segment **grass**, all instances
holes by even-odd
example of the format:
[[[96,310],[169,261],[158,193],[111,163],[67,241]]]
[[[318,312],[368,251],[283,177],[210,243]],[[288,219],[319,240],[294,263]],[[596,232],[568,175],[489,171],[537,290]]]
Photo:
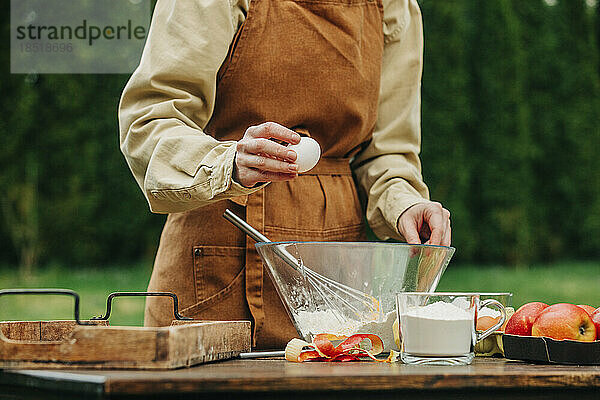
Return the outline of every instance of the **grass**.
[[[513,304],[515,308],[529,301],[542,301],[547,303],[568,302],[576,304],[588,304],[600,308],[600,262],[564,262],[519,269],[497,266],[460,266],[451,263],[441,280],[438,291],[461,291],[500,292],[509,291],[514,293]],[[56,266],[40,269],[29,279],[22,279],[14,268],[4,267],[0,269],[0,288],[69,288],[79,293],[81,298],[81,317],[85,318],[105,314],[106,298],[111,291],[142,291],[146,289],[151,270],[149,262],[127,265],[102,268],[71,268]],[[0,320],[28,320],[73,319],[73,300],[65,296],[29,296],[5,296],[0,299]],[[143,321],[143,310],[144,300],[140,298],[119,298],[114,301],[110,319],[111,325],[141,325]]]
[[[37,270],[32,277],[25,279],[15,273],[15,269],[5,267],[0,269],[0,288],[67,288],[76,291],[80,296],[81,318],[104,315],[106,307],[106,300],[109,293],[116,291],[145,291],[151,272],[151,262],[102,268],[93,268],[53,266]],[[21,295],[0,297],[0,320],[28,320],[73,319],[73,299],[66,296]],[[113,303],[110,319],[111,325],[126,325],[141,326],[143,322],[144,298],[116,298]]]

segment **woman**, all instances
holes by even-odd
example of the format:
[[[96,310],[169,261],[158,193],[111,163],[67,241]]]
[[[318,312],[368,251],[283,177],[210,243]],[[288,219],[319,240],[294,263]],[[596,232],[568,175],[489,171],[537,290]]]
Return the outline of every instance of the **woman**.
[[[269,278],[265,275],[253,242],[220,216],[228,207],[272,240],[356,241],[366,239],[359,192],[366,202],[366,217],[373,231],[382,239],[394,238],[414,243],[450,244],[449,212],[430,200],[420,172],[420,85],[422,61],[422,24],[416,0],[383,1],[379,0],[208,0],[158,1],[141,63],[124,90],[120,105],[121,149],[153,212],[168,213],[148,290],[172,290],[179,296],[183,314],[201,319],[245,319],[253,321],[253,345],[258,348],[282,348],[296,332],[288,318]],[[297,174],[296,153],[287,151],[285,143],[299,143],[300,133],[310,135],[320,143],[324,155],[318,165],[306,174]],[[166,299],[147,300],[145,323],[152,326],[170,324],[173,308]]]

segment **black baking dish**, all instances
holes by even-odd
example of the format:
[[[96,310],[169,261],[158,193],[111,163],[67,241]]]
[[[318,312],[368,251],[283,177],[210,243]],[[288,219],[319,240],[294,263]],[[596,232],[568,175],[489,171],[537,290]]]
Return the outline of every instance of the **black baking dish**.
[[[600,365],[600,340],[592,342],[583,342],[568,340],[556,340],[544,337],[521,336],[504,334],[502,338],[505,358],[510,359],[547,363],[587,365]]]

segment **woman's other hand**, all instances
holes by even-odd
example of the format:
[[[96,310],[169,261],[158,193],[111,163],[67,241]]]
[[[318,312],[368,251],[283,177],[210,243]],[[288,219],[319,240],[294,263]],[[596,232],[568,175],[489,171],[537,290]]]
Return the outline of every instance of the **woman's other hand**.
[[[266,122],[259,125],[249,127],[241,140],[237,142],[234,175],[234,179],[245,187],[252,187],[261,182],[292,180],[297,176],[298,167],[295,163],[297,156],[295,152],[269,139],[274,139],[293,144],[299,143],[301,135],[283,126],[273,122]]]
[[[444,208],[437,202],[427,202],[416,204],[405,210],[398,220],[398,230],[404,237],[408,243],[415,244],[422,244],[450,246],[451,242],[451,233],[450,212]]]

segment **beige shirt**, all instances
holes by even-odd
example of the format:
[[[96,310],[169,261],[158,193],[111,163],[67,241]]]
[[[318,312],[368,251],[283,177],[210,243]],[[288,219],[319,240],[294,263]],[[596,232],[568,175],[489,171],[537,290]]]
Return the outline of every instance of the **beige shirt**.
[[[217,140],[203,132],[211,117],[215,101],[216,75],[228,52],[229,47],[248,10],[250,0],[158,0],[146,45],[139,65],[123,91],[119,111],[121,149],[137,182],[142,189],[153,212],[162,213],[183,212],[221,200],[251,193],[262,188],[245,188],[232,179],[236,142]],[[382,239],[393,238],[402,239],[397,229],[397,220],[405,209],[428,198],[428,190],[422,179],[419,156],[420,146],[420,90],[423,42],[421,14],[416,0],[383,0],[384,8],[383,32],[385,41],[377,122],[372,140],[355,158],[351,164],[361,191],[367,198],[366,217],[375,234]]]

